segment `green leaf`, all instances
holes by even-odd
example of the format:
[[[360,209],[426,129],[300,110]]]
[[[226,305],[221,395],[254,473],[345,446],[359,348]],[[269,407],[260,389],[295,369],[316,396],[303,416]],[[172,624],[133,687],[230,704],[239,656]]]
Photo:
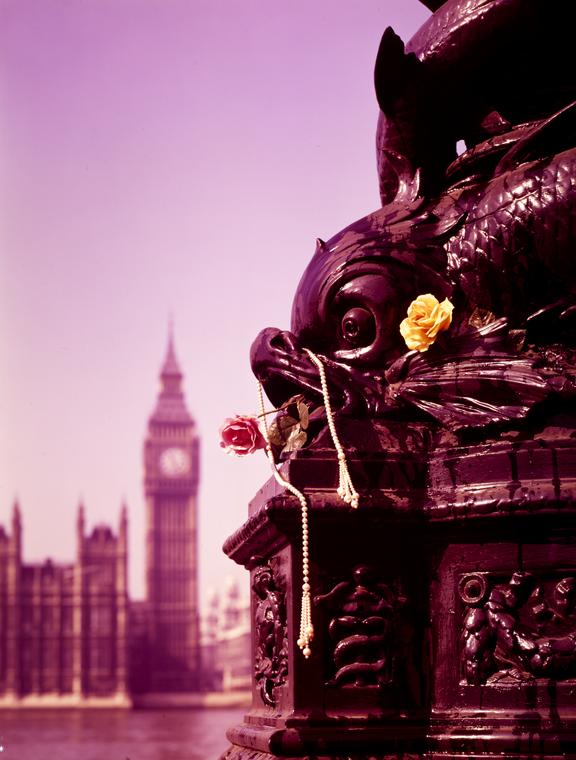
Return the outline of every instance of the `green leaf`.
[[[496,319],[495,315],[491,312],[487,310],[476,308],[470,316],[468,321],[469,321],[470,326],[479,329],[495,321]]]
[[[293,428],[289,435],[285,445],[283,449],[283,452],[287,453],[301,448],[306,443],[307,437],[306,433],[298,427]]]
[[[270,424],[268,431],[268,436],[271,444],[277,446],[283,446],[285,442],[285,437],[281,433],[276,422],[275,421]]]
[[[510,340],[514,349],[519,352],[523,349],[525,341],[526,335],[526,331],[519,329],[517,330],[510,330],[509,335]]]
[[[295,427],[300,429],[299,421],[295,418],[289,415],[284,412],[280,412],[275,419],[269,426],[269,434],[270,442],[276,446],[281,446],[285,445],[291,432]]]
[[[284,433],[294,427],[294,426],[299,424],[299,421],[295,418],[287,414],[277,416],[276,422],[281,432]]]
[[[280,409],[285,409],[291,405],[292,404],[297,404],[305,399],[303,394],[298,394],[294,396],[293,396],[283,403]]]
[[[299,415],[300,421],[300,425],[303,431],[308,428],[309,420],[309,410],[307,405],[302,401],[297,402],[297,410]]]

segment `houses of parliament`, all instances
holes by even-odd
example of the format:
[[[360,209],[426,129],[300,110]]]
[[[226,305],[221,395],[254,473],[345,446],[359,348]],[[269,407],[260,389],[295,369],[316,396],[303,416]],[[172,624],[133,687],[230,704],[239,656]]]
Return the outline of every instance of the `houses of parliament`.
[[[160,374],[161,386],[155,407],[149,419],[144,446],[144,485],[146,516],[146,597],[144,602],[131,602],[127,589],[128,521],[126,506],[121,509],[117,530],[102,524],[87,533],[83,506],[79,506],[76,524],[76,557],[72,564],[22,562],[22,516],[18,503],[14,504],[9,530],[0,526],[0,706],[83,705],[129,706],[150,700],[177,699],[200,688],[200,652],[197,583],[197,500],[199,461],[198,435],[182,391],[182,375],[170,336],[167,353]]]

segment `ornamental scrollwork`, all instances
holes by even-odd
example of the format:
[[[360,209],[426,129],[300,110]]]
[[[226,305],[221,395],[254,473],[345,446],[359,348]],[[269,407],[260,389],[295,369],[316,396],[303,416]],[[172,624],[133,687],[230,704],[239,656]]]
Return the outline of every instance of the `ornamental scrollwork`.
[[[566,575],[562,577],[539,579],[529,572],[515,572],[508,582],[500,582],[487,574],[473,573],[462,577],[458,588],[460,597],[465,604],[461,634],[463,678],[466,683],[476,685],[524,681],[542,678],[560,680],[576,678],[576,575]]]
[[[352,580],[338,582],[328,593],[315,597],[314,601],[316,606],[325,608],[331,615],[328,632],[332,642],[330,652],[330,678],[326,685],[344,687],[381,686],[392,682],[396,663],[396,640],[397,612],[406,600],[396,589],[379,580],[375,570],[366,566],[360,566],[353,569]]]
[[[277,701],[275,690],[285,683],[288,671],[288,644],[286,618],[285,591],[279,578],[275,576],[269,564],[256,569],[253,580],[252,589],[256,599],[255,614],[255,656],[254,665],[255,679],[261,698],[266,705],[275,706]]]

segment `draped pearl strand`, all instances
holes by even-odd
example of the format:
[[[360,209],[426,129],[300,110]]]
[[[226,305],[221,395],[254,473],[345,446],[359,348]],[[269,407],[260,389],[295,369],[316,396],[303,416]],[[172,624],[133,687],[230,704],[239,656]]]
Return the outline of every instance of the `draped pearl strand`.
[[[359,495],[354,486],[349,473],[347,462],[344,450],[340,442],[336,429],[330,399],[324,365],[321,359],[310,350],[306,348],[304,350],[318,369],[320,378],[322,394],[325,407],[328,425],[332,440],[337,454],[339,466],[339,484],[337,492],[342,500],[354,508],[358,507],[359,499]]]
[[[271,447],[265,409],[263,387],[259,381],[258,391],[260,414],[264,426],[266,445],[266,453],[270,463],[274,477],[279,484],[298,499],[301,509],[302,553],[302,587],[300,628],[297,643],[305,658],[309,658],[311,654],[311,642],[314,636],[314,631],[311,612],[311,601],[308,508],[308,502],[304,494],[283,477],[276,464]],[[337,493],[343,501],[354,508],[358,508],[359,496],[353,485],[349,472],[345,454],[336,431],[327,383],[324,365],[320,358],[309,349],[304,350],[314,365],[318,368],[322,392],[330,434],[337,453],[339,468],[339,482]]]

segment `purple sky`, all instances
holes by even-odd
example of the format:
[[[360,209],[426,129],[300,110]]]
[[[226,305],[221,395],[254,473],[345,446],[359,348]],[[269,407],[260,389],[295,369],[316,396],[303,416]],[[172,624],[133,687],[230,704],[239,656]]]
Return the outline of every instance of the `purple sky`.
[[[277,2],[256,0],[2,0],[0,16],[0,523],[7,524],[15,495],[23,508],[25,560],[71,560],[74,552],[74,521],[79,498],[85,501],[89,526],[101,521],[116,523],[122,498],[129,504],[131,595],[143,596],[144,528],[141,451],[147,418],[155,401],[170,315],[174,317],[176,348],[183,369],[188,403],[202,434],[202,482],[200,498],[201,578],[203,587],[221,587],[228,574],[246,581],[248,576],[221,553],[221,543],[246,519],[247,502],[270,473],[263,453],[245,461],[227,457],[218,447],[218,428],[226,415],[256,412],[256,386],[247,360],[251,341],[263,326],[288,327],[292,295],[318,236],[325,238],[379,206],[373,144],[377,112],[371,74],[380,36],[389,23],[406,41],[430,13],[416,0]]]

